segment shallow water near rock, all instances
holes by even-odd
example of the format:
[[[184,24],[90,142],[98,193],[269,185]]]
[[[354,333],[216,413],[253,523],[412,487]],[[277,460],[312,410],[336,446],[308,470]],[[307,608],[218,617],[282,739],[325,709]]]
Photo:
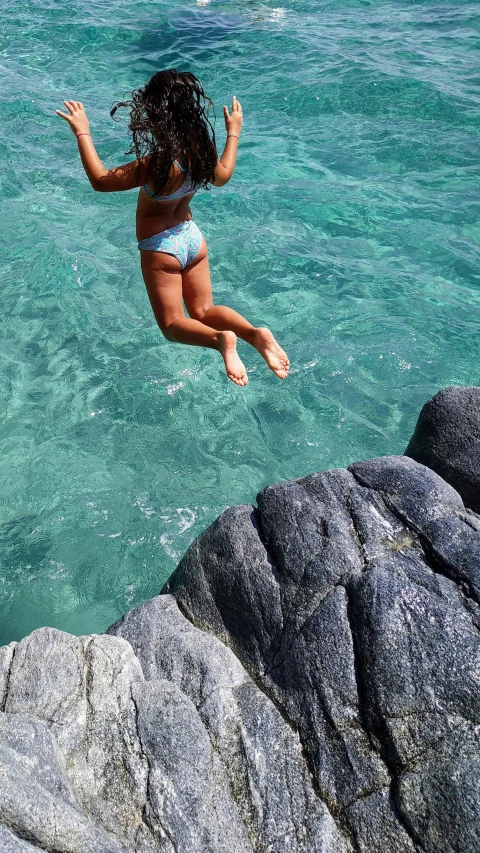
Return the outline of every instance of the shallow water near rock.
[[[158,3],[93,0],[58,4],[50,0],[5,1],[2,15],[0,60],[4,79],[0,125],[2,220],[0,242],[2,301],[0,345],[1,493],[0,536],[0,642],[6,643],[45,623],[75,633],[100,632],[136,603],[156,594],[191,541],[227,506],[250,501],[267,484],[376,455],[403,452],[425,399],[448,384],[477,384],[479,309],[478,5],[466,3],[349,2],[222,0]],[[246,117],[237,170],[229,186],[197,195],[192,212],[208,240],[215,296],[248,316],[254,323],[270,325],[291,356],[292,372],[281,384],[247,345],[239,347],[249,371],[250,386],[243,391],[227,382],[217,353],[171,345],[158,333],[141,280],[134,231],[135,192],[104,196],[92,192],[82,172],[72,134],[54,113],[64,96],[84,101],[100,155],[109,166],[121,162],[128,147],[126,121],[115,123],[108,117],[111,104],[160,68],[172,66],[198,74],[216,104],[218,142],[223,144],[221,105],[237,94]]]

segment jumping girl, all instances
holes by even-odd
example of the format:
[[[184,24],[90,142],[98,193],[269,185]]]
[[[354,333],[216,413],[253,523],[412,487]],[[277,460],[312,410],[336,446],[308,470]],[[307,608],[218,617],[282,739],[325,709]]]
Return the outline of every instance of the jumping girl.
[[[135,161],[107,170],[97,156],[83,104],[74,100],[63,101],[69,114],[56,110],[57,114],[68,122],[77,139],[80,157],[87,176],[94,190],[102,192],[117,192],[139,187],[136,217],[136,233],[140,252],[142,273],[155,317],[164,337],[174,342],[217,349],[223,357],[228,378],[241,387],[248,383],[246,370],[236,351],[237,336],[254,346],[279,378],[287,378],[290,362],[267,328],[256,328],[230,307],[213,305],[210,274],[206,242],[192,218],[190,202],[197,190],[208,185],[223,186],[230,180],[234,170],[243,118],[241,103],[233,96],[231,113],[223,107],[227,137],[223,154],[218,159],[213,128],[208,118],[208,110],[211,104],[197,78],[190,73],[167,70],[156,73],[146,86],[133,92],[131,101],[118,103],[112,111],[112,116],[118,107],[126,107],[130,112],[131,153],[136,155]],[[185,316],[183,302],[189,316]]]

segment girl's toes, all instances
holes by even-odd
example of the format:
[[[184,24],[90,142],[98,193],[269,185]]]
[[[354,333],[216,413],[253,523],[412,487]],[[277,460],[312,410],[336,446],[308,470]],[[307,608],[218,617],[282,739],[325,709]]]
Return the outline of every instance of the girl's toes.
[[[242,387],[249,383],[245,367],[240,359],[236,350],[236,335],[230,331],[219,333],[219,348],[224,360],[227,376],[230,380],[239,386]]]

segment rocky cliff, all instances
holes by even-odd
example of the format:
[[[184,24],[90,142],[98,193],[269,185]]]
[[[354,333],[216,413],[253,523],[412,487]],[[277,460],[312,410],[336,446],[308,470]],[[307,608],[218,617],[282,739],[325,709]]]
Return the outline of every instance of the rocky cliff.
[[[148,853],[480,853],[480,518],[473,512],[480,476],[471,455],[466,508],[458,492],[431,469],[406,456],[375,459],[266,488],[258,495],[257,504],[228,509],[190,548],[161,595],[131,611],[104,635],[79,638],[45,627],[0,651],[0,840],[3,853]],[[479,438],[473,417],[462,419],[462,400],[480,408],[480,389],[447,389],[459,423],[469,422],[472,449]],[[424,453],[428,436],[417,431],[411,455]],[[441,467],[441,441],[434,439],[434,465]]]

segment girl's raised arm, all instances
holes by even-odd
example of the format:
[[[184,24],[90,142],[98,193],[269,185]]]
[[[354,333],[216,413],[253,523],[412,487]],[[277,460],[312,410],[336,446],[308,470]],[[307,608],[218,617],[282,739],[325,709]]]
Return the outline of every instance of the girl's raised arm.
[[[87,176],[94,190],[102,192],[111,192],[128,190],[142,185],[147,181],[148,165],[147,159],[133,162],[107,170],[97,154],[89,128],[89,122],[82,103],[77,101],[69,100],[64,103],[70,114],[55,110],[58,115],[67,121],[77,139],[80,157]]]
[[[234,171],[240,134],[243,122],[243,116],[241,104],[234,95],[232,99],[232,111],[230,115],[227,106],[223,106],[224,117],[227,134],[227,138],[224,150],[215,168],[213,185],[218,186],[223,186],[229,181]]]

